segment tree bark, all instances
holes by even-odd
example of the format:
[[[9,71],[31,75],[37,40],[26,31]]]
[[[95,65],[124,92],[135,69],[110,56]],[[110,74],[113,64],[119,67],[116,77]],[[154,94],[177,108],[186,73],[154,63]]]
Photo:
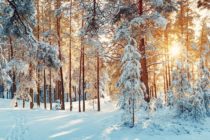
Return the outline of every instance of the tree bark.
[[[13,100],[14,96],[14,95],[16,91],[16,75],[14,70],[12,70],[12,88],[11,97]],[[9,37],[10,47],[10,51],[11,59],[15,58],[14,57],[14,52],[13,48],[12,39],[13,38]]]
[[[187,63],[189,66],[189,60],[188,62],[189,57],[188,59],[189,55],[189,42],[190,44],[189,39],[189,15],[188,8],[189,4],[188,0],[185,2],[187,3],[187,7],[185,8],[187,8],[186,13],[187,11],[187,18],[186,16],[187,20],[187,22],[186,20],[187,24],[186,31],[187,29],[186,36],[186,43],[187,57]],[[190,80],[190,69],[191,68],[187,67],[187,72],[188,80]]]
[[[49,96],[50,110],[52,110],[52,72],[50,67],[49,72],[49,77],[50,81],[49,86]],[[49,24],[49,28],[50,32],[52,27],[51,26],[52,22],[51,24],[52,21],[51,16],[51,11],[50,13],[51,9],[51,3],[52,5],[51,0],[48,0],[48,11],[50,12],[49,17],[49,22],[48,20]],[[51,39],[52,38],[49,39],[50,45],[52,44]]]
[[[40,107],[40,91],[41,93],[40,86],[40,71],[38,67],[37,72],[37,107]],[[41,1],[37,0],[37,39],[40,40],[40,12],[39,8],[40,4],[39,2]],[[39,65],[39,62],[38,63]]]
[[[30,88],[30,95],[31,99],[30,104],[30,109],[33,109],[34,103],[34,99],[33,90],[34,89]],[[30,77],[31,79],[30,80],[32,81],[32,77],[33,73],[32,72],[33,70],[32,63],[30,63],[29,70]]]
[[[37,107],[40,107],[40,92],[41,94],[40,85],[40,74],[38,69],[37,72],[38,77],[37,80],[38,78],[37,87]]]
[[[82,77],[83,75],[82,80],[82,89],[83,103],[83,112],[85,112],[85,64],[84,60],[85,62],[84,55],[84,45],[82,45]]]
[[[76,101],[77,97],[77,91],[76,86],[73,86],[74,96],[75,96],[74,101]]]
[[[71,16],[72,12],[72,0],[70,0],[70,30],[69,45],[69,91],[70,105],[70,111],[72,111],[72,78],[71,74],[72,68],[72,60],[71,62],[72,52],[71,54],[72,49],[71,51],[72,45],[71,35],[72,33],[72,14]]]
[[[168,91],[169,87],[169,75],[170,77],[169,72],[169,68],[168,70],[169,66],[169,58],[167,52],[168,54],[168,29],[167,31],[168,28],[168,24],[164,33],[165,45],[166,45],[164,50],[165,54],[164,56],[165,60],[164,66],[165,68],[165,76],[166,82],[165,80],[166,84],[166,91]]]
[[[50,106],[50,110],[52,110],[52,85],[51,87],[52,83],[52,80],[51,75],[52,77],[51,72],[51,68],[50,70],[49,74],[50,73],[49,77],[50,79],[49,92],[49,98]]]
[[[100,67],[100,63],[99,52],[99,48],[95,51],[97,51],[97,57],[96,55],[97,63],[96,61],[97,65],[96,63],[97,67],[97,110],[100,111],[101,110],[100,101],[100,82],[99,84],[100,80],[100,69],[99,71]],[[96,0],[93,0],[93,18],[94,22],[93,20],[94,24],[96,21],[95,22],[96,18]]]
[[[21,107],[25,108],[25,99],[22,100],[23,106]]]
[[[81,51],[80,54],[80,62],[79,75],[79,88],[78,86],[79,90],[78,88],[79,102],[79,112],[81,112],[81,76],[82,72],[81,74],[82,60],[82,50],[79,51]],[[82,47],[82,39],[81,41],[81,49]]]
[[[134,97],[132,100],[132,127],[134,127],[135,121],[135,114],[134,101]]]
[[[166,94],[166,85],[165,74],[163,72],[163,77],[164,83],[163,81],[164,86],[164,90],[165,100],[166,103],[167,92]]]
[[[141,38],[140,36],[139,45],[139,50],[141,54],[142,57],[140,61],[141,65],[141,82],[142,80],[146,88],[145,99],[148,103],[150,99],[149,94],[148,78],[147,63],[146,56],[146,52],[144,38]],[[140,17],[143,13],[143,0],[139,0],[138,5],[139,15]]]
[[[64,97],[65,99],[64,94],[65,94],[64,87],[63,71],[62,65],[60,68],[60,72],[61,86],[61,110],[65,110],[65,101]],[[58,40],[59,52],[59,58],[62,62],[61,46],[61,32],[60,23],[61,17],[59,16],[60,17],[56,17],[57,29]],[[60,8],[61,2],[60,0],[57,0],[57,4],[56,2],[57,6],[56,4],[57,8],[56,6],[57,9]]]
[[[156,82],[156,78],[155,67],[154,70],[153,80],[154,90],[154,95],[155,93],[154,97],[157,98],[157,91]]]
[[[44,108],[46,109],[47,108],[46,97],[46,72],[44,68]]]
[[[100,105],[100,69],[99,71],[100,66],[100,62],[99,53],[99,48],[97,51],[97,97],[98,111],[100,111],[101,110]]]

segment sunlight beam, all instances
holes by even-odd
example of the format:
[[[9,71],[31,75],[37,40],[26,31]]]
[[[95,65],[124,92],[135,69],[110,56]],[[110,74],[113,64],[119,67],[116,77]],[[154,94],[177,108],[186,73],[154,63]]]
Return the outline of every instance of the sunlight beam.
[[[173,43],[169,51],[169,54],[173,57],[179,56],[181,51],[180,46],[180,44],[178,43]]]

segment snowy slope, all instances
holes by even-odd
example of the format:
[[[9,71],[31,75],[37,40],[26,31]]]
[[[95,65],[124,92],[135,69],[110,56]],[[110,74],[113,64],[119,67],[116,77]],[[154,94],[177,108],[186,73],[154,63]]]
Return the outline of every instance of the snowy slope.
[[[10,106],[10,100],[4,100],[0,99],[0,140],[68,140],[208,140],[210,136],[210,120],[209,118],[201,123],[191,122],[178,121],[171,116],[174,116],[166,111],[159,111],[156,115],[154,114],[149,117],[144,113],[140,113],[141,118],[140,122],[138,126],[131,129],[120,126],[120,112],[116,110],[114,106],[109,101],[104,101],[102,105],[102,112],[90,111],[86,113],[82,113],[65,111],[52,111],[40,109],[28,110],[30,109],[15,109]],[[91,104],[89,104],[88,108],[91,108]]]

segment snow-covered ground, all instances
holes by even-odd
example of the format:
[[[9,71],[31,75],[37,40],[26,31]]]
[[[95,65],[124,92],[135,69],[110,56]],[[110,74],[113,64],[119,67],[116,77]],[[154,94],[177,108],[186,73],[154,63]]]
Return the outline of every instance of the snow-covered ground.
[[[66,104],[67,110],[65,111],[52,111],[40,109],[32,109],[12,108],[10,105],[11,100],[6,100],[0,99],[0,140],[69,140],[209,140],[210,136],[210,118],[208,118],[202,122],[198,123],[178,120],[173,117],[173,114],[170,114],[168,110],[161,110],[149,116],[144,113],[138,113],[141,117],[140,122],[136,127],[132,128],[126,128],[121,126],[120,123],[121,118],[120,113],[114,106],[111,102],[107,101],[102,101],[102,112],[93,111],[89,111],[85,113],[78,113],[76,110],[72,112],[68,111],[68,103]],[[92,105],[90,102],[87,108],[92,109]]]

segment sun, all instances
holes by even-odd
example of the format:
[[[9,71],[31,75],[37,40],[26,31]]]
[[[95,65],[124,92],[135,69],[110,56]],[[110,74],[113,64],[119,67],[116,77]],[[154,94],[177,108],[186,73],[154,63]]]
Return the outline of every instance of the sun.
[[[180,47],[181,46],[180,43],[179,43],[176,42],[172,44],[170,48],[169,53],[172,57],[176,57],[176,56],[180,55],[181,50]]]

